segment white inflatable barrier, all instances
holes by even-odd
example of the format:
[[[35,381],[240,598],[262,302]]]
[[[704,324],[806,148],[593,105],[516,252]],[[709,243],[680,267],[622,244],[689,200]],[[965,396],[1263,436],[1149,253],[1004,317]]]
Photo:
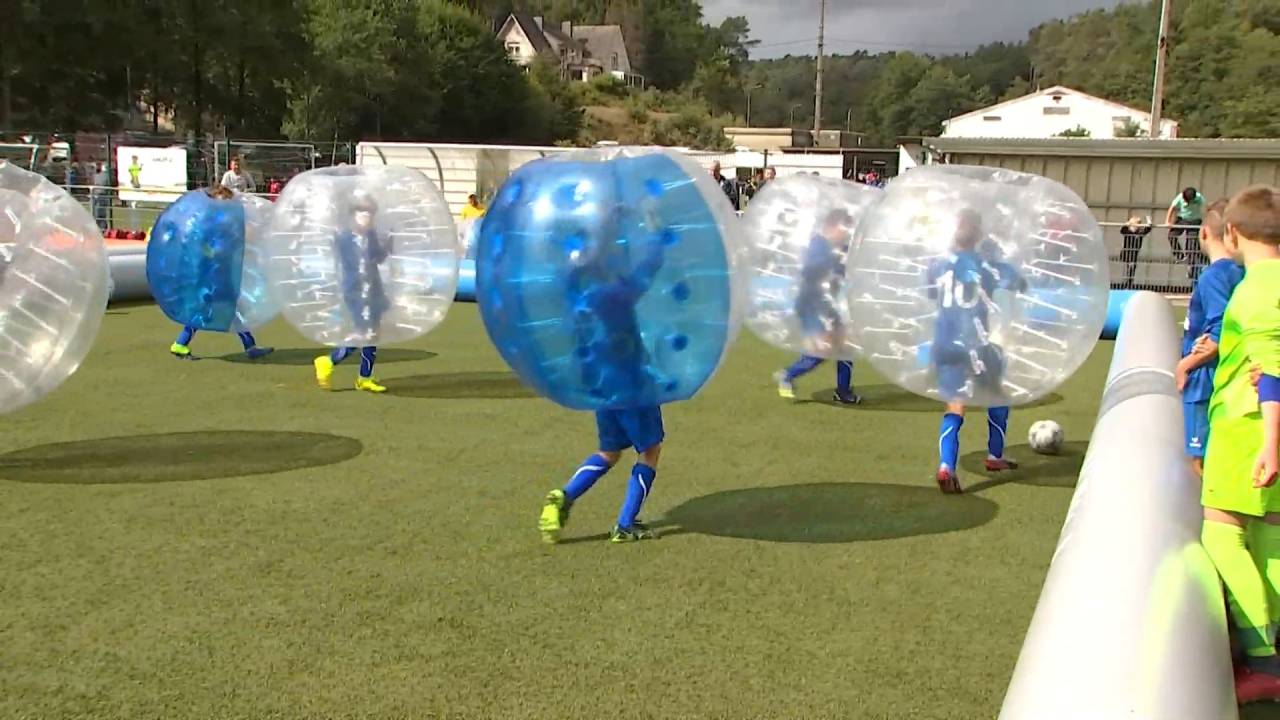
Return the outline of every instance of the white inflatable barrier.
[[[150,300],[152,296],[146,275],[146,243],[137,242],[129,244],[108,244],[108,258],[111,281],[110,301]]]
[[[1201,520],[1199,485],[1184,459],[1182,407],[1172,374],[1178,359],[1179,335],[1170,304],[1157,294],[1145,292],[1133,296],[1125,310],[1096,424],[1072,502],[1000,714],[1002,720],[1227,720],[1237,718],[1223,597],[1214,569],[1199,543]]]

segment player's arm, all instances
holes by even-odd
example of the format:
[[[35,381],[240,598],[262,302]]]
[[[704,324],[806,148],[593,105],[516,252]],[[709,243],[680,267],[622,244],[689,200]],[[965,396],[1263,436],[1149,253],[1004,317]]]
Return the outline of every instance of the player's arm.
[[[1217,360],[1218,348],[1226,308],[1233,290],[1221,282],[1210,282],[1199,285],[1195,292],[1200,295],[1201,303],[1205,310],[1205,329],[1203,334],[1197,341],[1191,352],[1179,362],[1179,368],[1187,372]]]
[[[1254,467],[1254,479],[1256,487],[1267,487],[1275,483],[1280,464],[1280,375],[1264,373],[1259,380],[1258,391],[1263,422],[1263,443]]]
[[[1176,208],[1177,206],[1177,198],[1170,204],[1170,205],[1167,211],[1165,224],[1170,226],[1174,224]]]
[[[1258,394],[1263,423],[1263,442],[1254,466],[1254,483],[1256,487],[1267,487],[1275,483],[1280,465],[1280,377],[1280,322],[1267,322],[1263,321],[1243,331],[1241,339],[1247,355],[1259,371]]]

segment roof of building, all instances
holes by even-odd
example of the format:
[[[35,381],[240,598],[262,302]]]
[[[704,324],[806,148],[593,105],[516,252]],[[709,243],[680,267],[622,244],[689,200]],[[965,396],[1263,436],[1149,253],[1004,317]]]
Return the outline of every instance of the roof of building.
[[[1037,97],[1050,97],[1056,95],[1074,95],[1129,112],[1150,116],[1148,112],[1099,97],[1065,86],[1057,85],[989,106],[956,116],[944,121],[943,125],[966,118],[988,114],[994,110]],[[1164,117],[1161,125],[1168,124],[1178,125],[1177,121],[1171,118]]]
[[[611,67],[604,64],[611,61],[612,56],[616,53],[619,59],[619,70],[629,71],[631,66],[622,30],[619,25],[580,25],[573,28],[574,37],[583,42],[590,57],[600,62],[603,67]]]
[[[939,137],[922,139],[924,145],[940,153],[977,154],[997,155],[1016,154],[1051,156],[1167,157],[1280,159],[1280,139],[1122,139],[1057,138],[1037,139]]]
[[[518,25],[529,40],[536,52],[551,52],[551,47],[543,30],[531,15],[521,12],[512,12],[503,27],[504,31],[507,24],[514,21]]]

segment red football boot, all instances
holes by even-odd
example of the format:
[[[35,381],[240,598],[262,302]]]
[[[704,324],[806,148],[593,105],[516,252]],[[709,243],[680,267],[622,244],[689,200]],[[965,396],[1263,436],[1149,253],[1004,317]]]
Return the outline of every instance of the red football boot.
[[[961,494],[963,491],[956,473],[948,467],[943,466],[939,468],[936,476],[936,480],[940,490],[945,494]]]
[[[1262,701],[1280,702],[1280,676],[1242,668],[1236,672],[1235,687],[1238,703],[1242,705]]]
[[[1017,461],[1010,458],[994,458],[988,457],[985,462],[985,467],[988,472],[995,473],[1012,470],[1016,470],[1019,466]]]

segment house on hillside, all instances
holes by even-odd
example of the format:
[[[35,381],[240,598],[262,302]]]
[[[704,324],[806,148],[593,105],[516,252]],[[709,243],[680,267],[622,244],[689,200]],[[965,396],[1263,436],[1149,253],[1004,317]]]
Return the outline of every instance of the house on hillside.
[[[1143,137],[1151,137],[1151,117],[1150,113],[1097,97],[1063,86],[1056,86],[952,118],[943,122],[942,137],[973,138],[1051,138],[1082,128],[1094,139],[1111,139],[1119,137],[1131,137],[1135,126]],[[1178,138],[1178,122],[1163,118],[1158,138]]]
[[[510,14],[498,31],[498,35],[513,62],[526,67],[540,57],[546,58],[558,64],[564,78],[585,82],[607,73],[630,86],[643,87],[644,78],[633,71],[621,27],[617,25],[576,25],[567,21],[555,27],[546,24],[542,17],[517,12]]]

